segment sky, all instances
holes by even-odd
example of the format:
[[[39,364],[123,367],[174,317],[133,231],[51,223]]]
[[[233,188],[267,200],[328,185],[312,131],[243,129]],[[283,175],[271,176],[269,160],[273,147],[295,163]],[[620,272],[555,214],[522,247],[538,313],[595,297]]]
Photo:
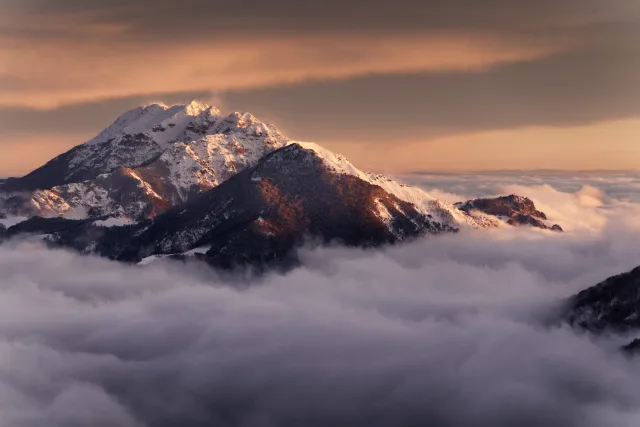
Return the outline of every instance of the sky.
[[[273,124],[291,138],[315,142],[347,156],[360,168],[383,172],[518,169],[639,169],[640,153],[640,3],[636,0],[407,0],[385,1],[339,0],[313,1],[283,0],[247,0],[239,2],[211,0],[157,1],[153,0],[0,0],[0,176],[23,174],[68,149],[91,138],[127,109],[154,101],[174,103],[196,99],[216,105],[224,112],[248,111]]]

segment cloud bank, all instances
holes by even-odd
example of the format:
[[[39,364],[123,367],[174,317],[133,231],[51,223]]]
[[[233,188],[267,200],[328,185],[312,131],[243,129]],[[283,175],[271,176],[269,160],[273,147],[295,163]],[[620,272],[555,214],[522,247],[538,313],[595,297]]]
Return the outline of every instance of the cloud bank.
[[[564,192],[557,187],[571,187],[571,178],[527,188],[538,205],[557,203],[554,214],[569,222],[577,210],[584,216],[565,235],[526,229],[497,230],[425,239],[379,252],[330,247],[302,250],[305,266],[288,274],[262,277],[220,276],[199,266],[160,262],[141,268],[46,249],[34,243],[16,242],[0,247],[0,427],[47,427],[281,426],[530,426],[631,427],[640,423],[640,372],[637,361],[624,358],[618,350],[622,337],[589,338],[562,327],[546,327],[543,321],[563,297],[640,263],[640,223],[624,219],[640,211],[640,203],[619,200],[592,186]]]

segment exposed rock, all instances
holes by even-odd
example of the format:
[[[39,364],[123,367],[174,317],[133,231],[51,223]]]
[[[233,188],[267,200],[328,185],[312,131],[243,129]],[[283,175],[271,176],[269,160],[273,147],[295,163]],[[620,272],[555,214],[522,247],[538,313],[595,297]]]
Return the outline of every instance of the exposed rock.
[[[80,216],[123,215],[138,219],[155,215],[174,205],[211,188],[247,167],[254,165],[262,156],[285,145],[290,140],[280,134],[275,127],[261,122],[252,115],[235,113],[223,118],[214,107],[193,103],[188,105],[170,107],[154,105],[127,112],[95,138],[59,156],[22,178],[10,178],[0,189],[0,211],[29,216]]]
[[[256,164],[263,156],[293,142],[271,125],[265,124],[249,113],[234,113],[223,117],[216,108],[193,102],[186,105],[167,106],[156,104],[137,108],[123,114],[110,126],[93,139],[64,153],[22,178],[13,178],[0,187],[0,211],[15,216],[30,216],[78,218],[100,217],[105,215],[130,218],[138,221],[154,217],[172,207],[189,200],[215,187],[241,171]],[[496,219],[487,215],[471,215],[446,202],[436,199],[419,188],[405,185],[382,175],[370,174],[359,170],[344,157],[311,143],[297,143],[315,152],[336,173],[350,175],[383,189],[401,200],[412,204],[425,215],[430,215],[440,223],[452,227],[489,227],[497,225]]]
[[[568,300],[563,317],[566,322],[573,326],[593,332],[611,331],[622,332],[640,328],[640,267],[629,272],[612,277],[594,286],[582,291]]]
[[[556,224],[551,227],[546,224],[547,218],[545,213],[537,209],[533,201],[529,198],[516,195],[511,195],[492,198],[484,198],[461,202],[454,204],[457,208],[472,215],[478,212],[495,217],[503,221],[512,226],[527,225],[543,229],[547,229],[562,232],[562,228]]]
[[[324,242],[335,242],[351,246],[369,247],[394,243],[429,233],[453,232],[458,231],[424,214],[414,205],[399,199],[381,188],[351,175],[338,173],[321,157],[316,153],[297,144],[292,144],[266,156],[255,166],[242,172],[202,195],[173,208],[151,221],[146,221],[134,226],[106,228],[96,226],[87,221],[64,221],[53,223],[53,228],[48,229],[46,222],[22,224],[20,232],[47,233],[51,242],[87,253],[94,253],[129,262],[138,262],[147,257],[183,254],[198,248],[208,247],[204,257],[209,263],[226,268],[246,264],[258,266],[289,265],[295,261],[295,248],[308,239]]]
[[[634,339],[633,341],[626,345],[620,348],[626,354],[630,356],[638,356],[640,353],[640,339]]]
[[[93,139],[64,153],[26,176],[7,180],[0,189],[0,211],[23,221],[26,216],[31,218],[4,231],[8,237],[35,233],[53,244],[125,261],[136,262],[149,257],[199,254],[213,264],[225,267],[246,263],[255,265],[284,264],[295,260],[295,248],[308,239],[364,247],[395,243],[426,234],[457,231],[463,227],[497,227],[500,219],[513,225],[527,224],[547,229],[545,214],[537,210],[529,199],[516,196],[473,200],[456,206],[433,197],[421,189],[359,170],[345,158],[315,144],[295,142],[282,135],[274,126],[262,123],[251,114],[234,113],[223,117],[217,109],[194,102],[186,105],[167,106],[154,104],[128,111]]]

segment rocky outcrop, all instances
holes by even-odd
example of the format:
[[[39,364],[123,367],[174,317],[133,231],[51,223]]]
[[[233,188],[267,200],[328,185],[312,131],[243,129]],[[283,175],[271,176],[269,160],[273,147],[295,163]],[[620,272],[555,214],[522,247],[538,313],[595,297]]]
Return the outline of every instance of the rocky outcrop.
[[[0,186],[0,211],[23,216],[64,216],[73,218],[108,215],[125,216],[136,219],[153,216],[167,209],[217,185],[247,167],[254,165],[262,156],[285,145],[289,140],[278,132],[272,125],[264,124],[250,114],[233,113],[225,117],[221,116],[218,110],[202,104],[192,103],[187,105],[169,107],[154,104],[125,113],[95,138],[64,153],[22,178],[12,178]]]
[[[571,297],[567,300],[561,317],[563,321],[577,329],[595,334],[611,333],[624,334],[640,333],[640,266],[631,271],[612,277]],[[640,355],[640,339],[634,339],[628,344],[621,347],[622,352],[630,356]]]
[[[564,315],[564,320],[573,326],[593,332],[606,331],[624,332],[640,328],[640,266],[632,271],[612,277],[571,297],[568,301]]]
[[[476,212],[480,212],[497,218],[512,226],[517,226],[526,225],[538,228],[562,232],[563,230],[561,226],[556,224],[551,226],[547,225],[547,217],[545,213],[537,209],[533,201],[529,198],[516,195],[509,195],[493,198],[486,198],[476,199],[465,202],[461,202],[454,204],[457,208],[472,215]]]
[[[413,204],[403,201],[379,187],[354,176],[337,172],[314,151],[297,144],[291,144],[265,157],[255,166],[239,173],[218,186],[183,204],[174,207],[152,220],[125,227],[100,227],[90,220],[76,221],[60,219],[32,219],[9,230],[12,235],[19,233],[49,234],[48,241],[54,244],[129,262],[137,262],[150,257],[185,254],[197,250],[204,253],[201,257],[212,265],[227,268],[246,264],[260,267],[295,263],[295,249],[306,241],[333,242],[349,246],[372,247],[399,242],[422,235],[458,231],[424,213]]]

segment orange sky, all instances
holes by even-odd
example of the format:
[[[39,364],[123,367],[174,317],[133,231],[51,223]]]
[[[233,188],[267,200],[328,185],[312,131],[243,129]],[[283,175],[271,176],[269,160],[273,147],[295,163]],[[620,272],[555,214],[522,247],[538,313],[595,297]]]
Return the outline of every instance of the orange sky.
[[[0,175],[23,174],[61,152],[93,136],[125,110],[150,101],[183,102],[196,98],[217,103],[223,111],[244,110],[273,123],[293,138],[315,141],[348,156],[358,165],[378,171],[547,168],[562,169],[640,169],[640,51],[636,42],[640,37],[640,7],[635,0],[612,0],[605,5],[595,0],[542,0],[534,5],[523,0],[488,0],[481,5],[472,0],[383,2],[327,1],[322,4],[277,0],[221,6],[201,0],[156,3],[146,0],[107,3],[91,0],[53,0],[44,3],[33,0],[0,0],[0,155]]]
[[[572,127],[537,127],[509,130],[502,130],[463,134],[428,140],[411,141],[400,145],[391,156],[385,151],[371,150],[360,144],[326,142],[325,146],[339,150],[348,157],[360,160],[361,166],[377,171],[382,164],[385,170],[394,172],[411,171],[441,171],[539,169],[578,170],[640,170],[640,118]],[[573,149],[567,147],[568,141],[580,141],[580,145]]]

